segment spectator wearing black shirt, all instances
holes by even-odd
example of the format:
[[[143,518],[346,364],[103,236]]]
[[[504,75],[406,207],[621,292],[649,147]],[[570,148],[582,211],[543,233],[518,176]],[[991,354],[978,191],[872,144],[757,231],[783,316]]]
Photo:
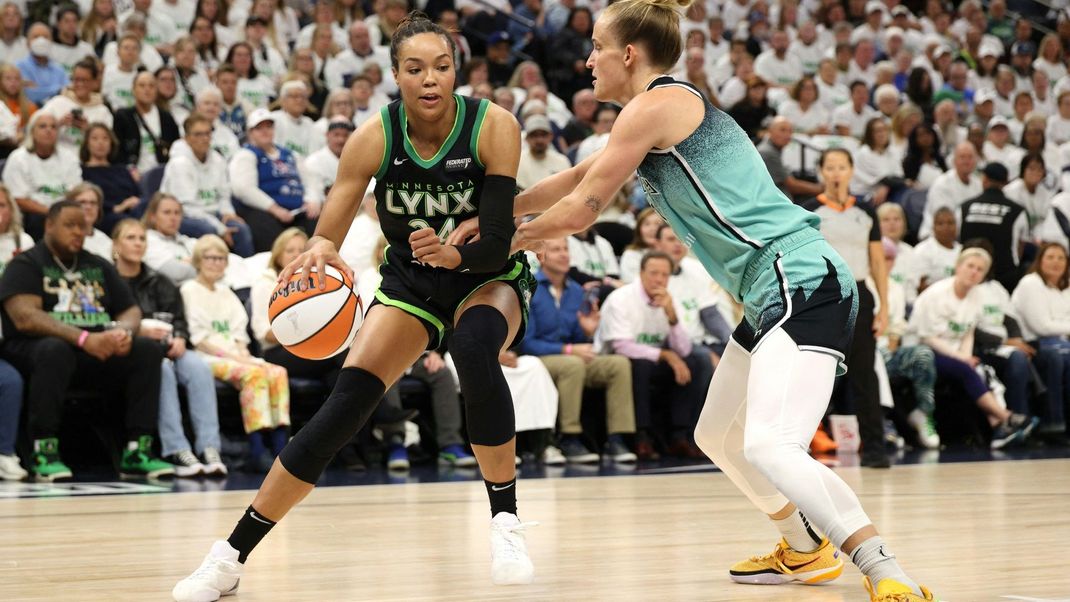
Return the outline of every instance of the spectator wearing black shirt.
[[[964,203],[959,210],[959,240],[984,239],[991,242],[994,250],[991,274],[1009,291],[1013,291],[1021,277],[1019,262],[1029,231],[1027,214],[1022,206],[1007,198],[1002,189],[1007,184],[1008,174],[1006,167],[994,161],[984,167],[982,181],[984,192],[979,196]]]
[[[43,243],[17,256],[7,267],[0,284],[5,339],[0,353],[17,367],[28,382],[28,429],[34,441],[33,469],[38,479],[51,480],[71,477],[70,469],[60,459],[58,437],[65,398],[75,383],[93,383],[95,387],[119,387],[117,394],[106,394],[105,399],[121,399],[125,406],[125,425],[128,443],[120,464],[121,473],[151,477],[174,474],[173,466],[154,457],[152,447],[159,405],[160,369],[164,349],[148,338],[137,336],[142,313],[127,285],[110,263],[83,250],[87,225],[83,209],[74,201],[61,201],[51,206],[46,219]]]

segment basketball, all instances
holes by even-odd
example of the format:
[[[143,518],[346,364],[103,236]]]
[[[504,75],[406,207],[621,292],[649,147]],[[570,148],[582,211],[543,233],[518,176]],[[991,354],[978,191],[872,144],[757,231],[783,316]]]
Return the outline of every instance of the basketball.
[[[360,298],[353,289],[352,281],[334,267],[327,266],[325,270],[326,288],[321,290],[318,285],[318,277],[314,267],[310,274],[298,272],[294,274],[285,285],[273,293],[269,304],[268,315],[271,328],[280,344],[293,354],[306,359],[316,360],[329,358],[348,348],[362,323],[363,309]]]

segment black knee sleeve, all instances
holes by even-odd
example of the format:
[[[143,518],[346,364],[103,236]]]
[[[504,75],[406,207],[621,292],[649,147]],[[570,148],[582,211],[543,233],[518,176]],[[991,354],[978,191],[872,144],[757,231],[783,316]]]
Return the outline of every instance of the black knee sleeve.
[[[450,343],[450,350],[457,370],[461,388],[465,401],[468,433],[472,444],[487,446],[497,446],[508,442],[515,434],[515,419],[511,395],[498,360],[499,352],[508,334],[508,324],[501,312],[491,306],[479,305],[465,311],[456,325]]]
[[[308,423],[296,434],[279,455],[280,462],[292,475],[310,484],[315,483],[334,456],[368,420],[385,392],[385,384],[375,375],[360,368],[346,368],[341,371],[331,395]]]

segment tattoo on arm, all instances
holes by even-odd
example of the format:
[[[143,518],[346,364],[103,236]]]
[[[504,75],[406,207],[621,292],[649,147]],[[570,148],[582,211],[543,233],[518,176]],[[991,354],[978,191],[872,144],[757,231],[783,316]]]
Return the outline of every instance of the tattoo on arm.
[[[590,209],[593,213],[598,214],[600,213],[602,204],[600,199],[597,196],[589,195],[584,202],[585,206]]]

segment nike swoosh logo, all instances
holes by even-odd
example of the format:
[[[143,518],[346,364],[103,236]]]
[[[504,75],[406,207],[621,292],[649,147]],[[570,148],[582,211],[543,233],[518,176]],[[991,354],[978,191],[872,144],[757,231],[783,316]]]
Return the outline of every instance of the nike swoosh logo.
[[[801,569],[821,560],[821,558],[818,558],[802,564],[796,565],[784,564],[785,567],[795,572]]]
[[[396,158],[392,161],[394,165],[399,166],[406,162],[409,159],[402,159]]]
[[[256,516],[257,515],[253,512],[251,511],[248,513],[250,517],[257,521],[262,523],[263,524],[269,525],[273,524],[269,521],[266,521]]]
[[[502,487],[499,487],[495,485],[492,485],[491,488],[494,491],[502,491],[507,489],[513,486],[516,483],[511,483]]]

